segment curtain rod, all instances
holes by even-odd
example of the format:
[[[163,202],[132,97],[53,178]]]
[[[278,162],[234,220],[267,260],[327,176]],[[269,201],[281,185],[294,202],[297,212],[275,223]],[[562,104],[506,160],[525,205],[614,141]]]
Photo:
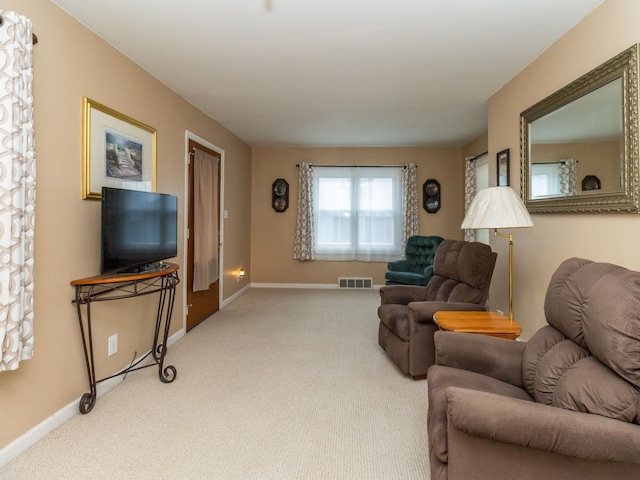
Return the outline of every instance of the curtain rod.
[[[402,168],[406,168],[405,165],[353,165],[331,164],[309,164],[310,166],[325,167],[339,167],[352,168],[361,167],[365,168],[378,167],[383,167],[388,168],[393,167]],[[300,167],[300,164],[296,164],[296,167]]]
[[[32,33],[32,44],[35,45],[38,43],[38,39],[35,33]],[[1,15],[0,18],[0,27],[4,22],[4,20]]]
[[[481,157],[488,154],[488,151],[486,151],[482,153],[472,157],[468,158],[467,161],[474,161],[480,157]]]
[[[534,162],[530,163],[533,165],[556,164],[563,164],[567,163],[567,160],[559,160],[561,161],[545,162]],[[579,163],[579,160],[575,160],[576,163]]]

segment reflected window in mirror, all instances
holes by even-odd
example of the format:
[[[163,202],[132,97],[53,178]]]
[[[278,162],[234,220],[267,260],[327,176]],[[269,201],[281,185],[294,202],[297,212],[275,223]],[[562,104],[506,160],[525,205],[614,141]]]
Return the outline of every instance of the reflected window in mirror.
[[[531,163],[531,198],[563,197],[576,195],[578,194],[577,181],[577,166],[578,162],[574,159],[564,159],[559,161],[536,163]]]

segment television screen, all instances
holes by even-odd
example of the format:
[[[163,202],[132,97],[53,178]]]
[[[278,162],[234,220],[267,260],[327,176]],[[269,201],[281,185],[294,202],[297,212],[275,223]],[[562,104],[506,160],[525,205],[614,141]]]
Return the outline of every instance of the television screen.
[[[101,273],[131,273],[147,271],[158,268],[157,262],[177,255],[177,197],[172,195],[148,192],[103,187],[102,192],[101,219]]]

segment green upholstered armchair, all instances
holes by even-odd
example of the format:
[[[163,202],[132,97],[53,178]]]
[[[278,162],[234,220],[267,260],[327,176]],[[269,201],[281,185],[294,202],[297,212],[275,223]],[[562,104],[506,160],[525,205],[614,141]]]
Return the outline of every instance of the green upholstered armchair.
[[[433,275],[433,264],[437,248],[444,239],[438,236],[422,236],[416,235],[408,238],[405,248],[405,257],[388,263],[388,270],[385,275],[386,285],[415,285],[426,286]]]

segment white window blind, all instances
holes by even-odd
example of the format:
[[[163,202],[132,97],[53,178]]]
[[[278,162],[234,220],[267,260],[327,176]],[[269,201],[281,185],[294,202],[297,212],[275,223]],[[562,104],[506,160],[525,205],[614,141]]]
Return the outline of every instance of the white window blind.
[[[401,167],[325,167],[315,166],[313,170],[313,206],[315,230],[314,243],[317,259],[322,260],[343,260],[386,261],[402,256],[402,243]]]
[[[553,163],[539,163],[531,164],[531,195],[533,198],[540,197],[544,197],[557,196],[561,194],[561,180],[560,163],[555,162]]]

